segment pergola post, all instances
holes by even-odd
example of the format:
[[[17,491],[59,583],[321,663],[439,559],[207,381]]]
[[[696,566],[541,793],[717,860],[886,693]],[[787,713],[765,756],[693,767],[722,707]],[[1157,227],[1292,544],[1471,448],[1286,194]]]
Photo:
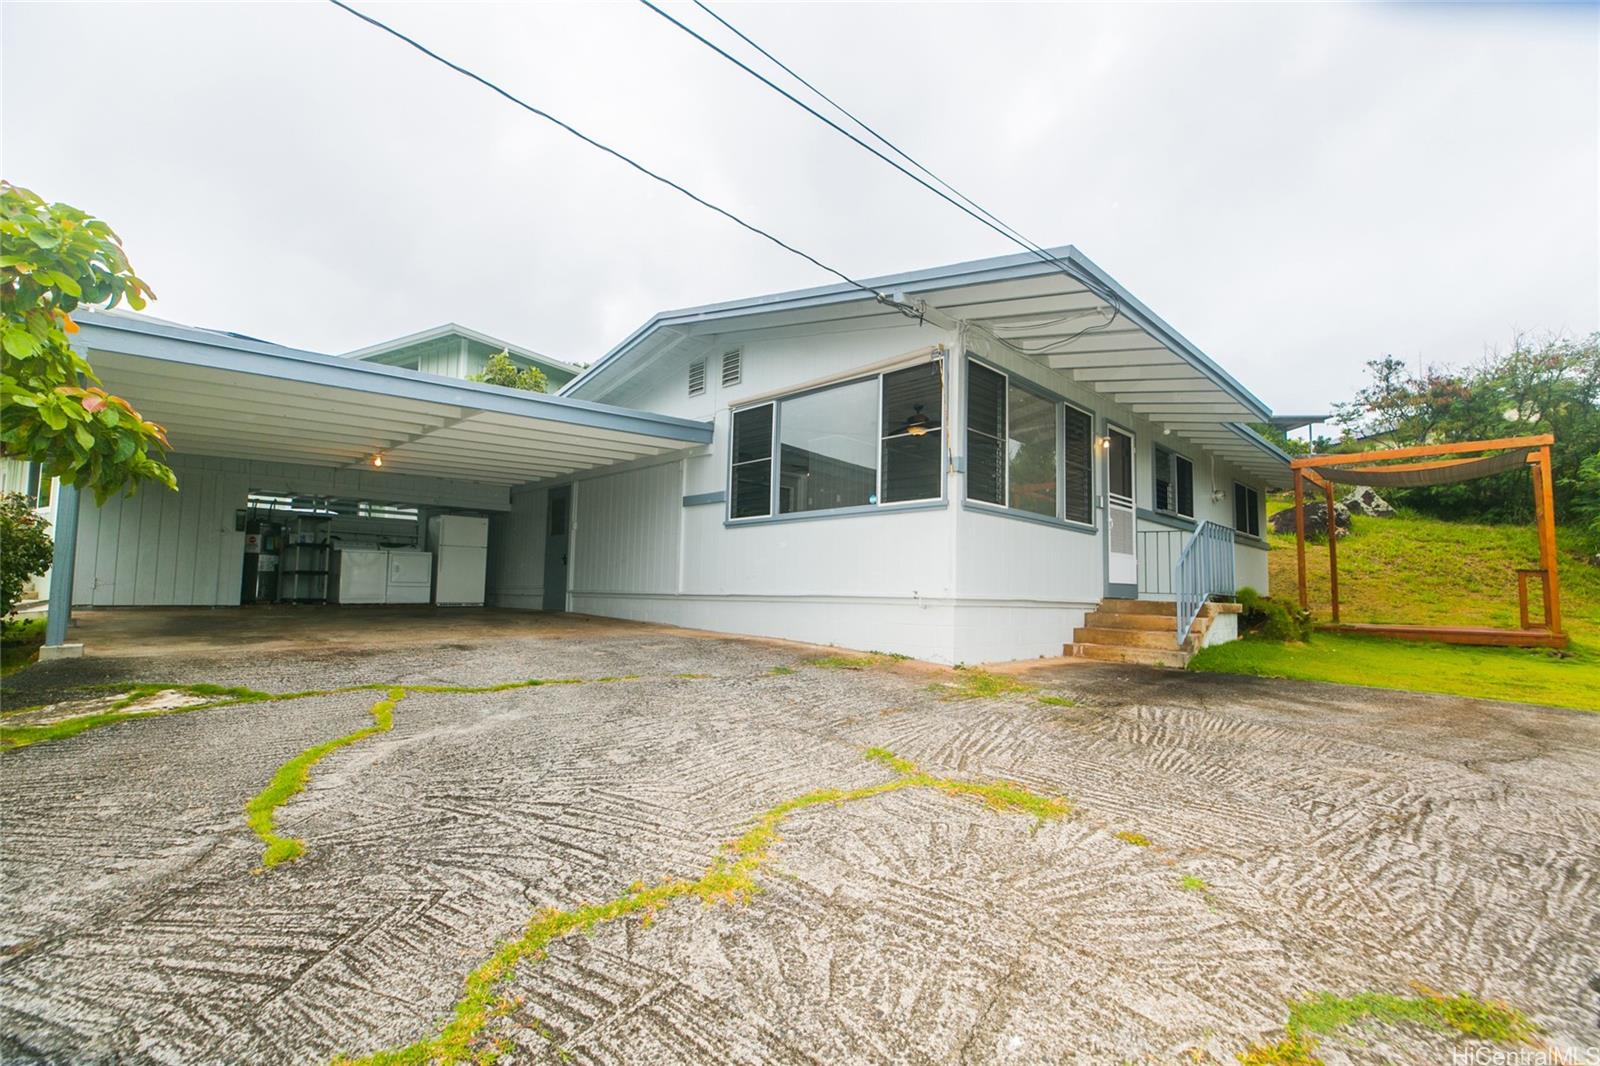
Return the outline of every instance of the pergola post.
[[[1541,564],[1547,574],[1546,593],[1546,608],[1550,623],[1550,631],[1554,634],[1561,634],[1560,600],[1550,446],[1547,444],[1538,451],[1539,460],[1535,466],[1536,488]]]
[[[1305,550],[1304,483],[1304,474],[1296,468],[1293,478],[1299,601],[1302,610],[1308,610],[1307,572]]]
[[[1337,531],[1334,511],[1335,503],[1334,482],[1324,480],[1325,495],[1327,511],[1327,528],[1330,574],[1331,620],[1334,624],[1339,622],[1339,604],[1337,558]]]

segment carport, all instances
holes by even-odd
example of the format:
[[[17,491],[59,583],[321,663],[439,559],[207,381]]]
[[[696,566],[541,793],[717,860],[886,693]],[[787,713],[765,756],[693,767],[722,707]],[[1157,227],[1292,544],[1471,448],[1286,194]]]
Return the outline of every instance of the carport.
[[[711,440],[710,424],[583,401],[456,380],[279,346],[248,337],[116,312],[82,314],[74,340],[109,389],[167,428],[175,460],[227,486],[290,479],[321,491],[381,499],[420,498],[486,512],[508,510],[511,487],[704,446]],[[177,500],[158,487],[141,489],[138,520],[102,524],[96,546],[79,545],[80,516],[96,521],[101,510],[64,485],[59,503],[46,644],[53,656],[77,652],[65,643],[72,602],[86,602],[75,572],[88,551],[110,549],[140,568],[139,587],[168,590],[127,602],[215,604],[196,595],[193,574],[185,592],[181,569],[200,565],[217,550],[205,540],[233,505],[201,478],[186,498],[182,472]],[[170,538],[157,553],[135,538],[155,539],[180,527],[200,530],[200,541],[186,548]]]

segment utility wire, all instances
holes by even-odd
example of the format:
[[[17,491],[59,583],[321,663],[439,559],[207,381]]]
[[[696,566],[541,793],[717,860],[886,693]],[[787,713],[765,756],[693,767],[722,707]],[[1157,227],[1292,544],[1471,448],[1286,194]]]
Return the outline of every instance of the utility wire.
[[[751,46],[868,132],[966,202],[962,203],[820,112],[649,0],[638,0],[646,7],[862,148],[974,219],[1086,287],[1117,310],[1120,304],[1114,293],[1094,279],[1081,276],[1042,247],[1029,240],[962,194],[819,90],[698,0],[697,5]]]
[[[478,83],[523,109],[552,123],[571,135],[625,163],[634,169],[791,253],[911,317],[920,317],[919,311],[829,265],[726,209],[705,199],[678,183],[645,166],[619,151],[585,134],[559,118],[521,99],[492,81],[441,55],[404,33],[340,0],[328,0],[332,4],[368,24],[387,33],[448,68]]]

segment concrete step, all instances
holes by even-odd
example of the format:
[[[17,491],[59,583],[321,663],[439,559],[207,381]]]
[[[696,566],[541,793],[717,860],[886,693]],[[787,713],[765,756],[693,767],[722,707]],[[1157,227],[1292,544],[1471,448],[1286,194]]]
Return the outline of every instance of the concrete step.
[[[1181,669],[1187,664],[1188,655],[1176,649],[1166,650],[1151,648],[1127,647],[1093,644],[1073,644],[1066,646],[1065,653],[1097,661],[1132,663]]]
[[[1170,618],[1176,618],[1176,603],[1171,601],[1143,600],[1108,598],[1100,602],[1099,609],[1110,613],[1131,614],[1164,615]]]
[[[1075,629],[1073,633],[1073,644],[1087,644],[1132,647],[1156,648],[1166,650],[1179,650],[1171,622],[1161,630],[1123,628],[1106,628],[1091,626]]]
[[[1098,628],[1158,631],[1170,634],[1175,632],[1176,624],[1175,615],[1165,615],[1142,613],[1114,613],[1099,608],[1085,615],[1084,623],[1085,627]]]

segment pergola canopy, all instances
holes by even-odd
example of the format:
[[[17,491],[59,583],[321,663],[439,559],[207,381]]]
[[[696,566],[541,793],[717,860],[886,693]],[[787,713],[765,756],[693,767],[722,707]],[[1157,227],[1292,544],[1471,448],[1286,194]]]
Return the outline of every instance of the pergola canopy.
[[[1302,468],[1335,483],[1360,486],[1405,488],[1424,487],[1458,483],[1508,471],[1525,469],[1535,449],[1525,447],[1513,449],[1491,456],[1479,456],[1410,464],[1359,466],[1315,464]]]

